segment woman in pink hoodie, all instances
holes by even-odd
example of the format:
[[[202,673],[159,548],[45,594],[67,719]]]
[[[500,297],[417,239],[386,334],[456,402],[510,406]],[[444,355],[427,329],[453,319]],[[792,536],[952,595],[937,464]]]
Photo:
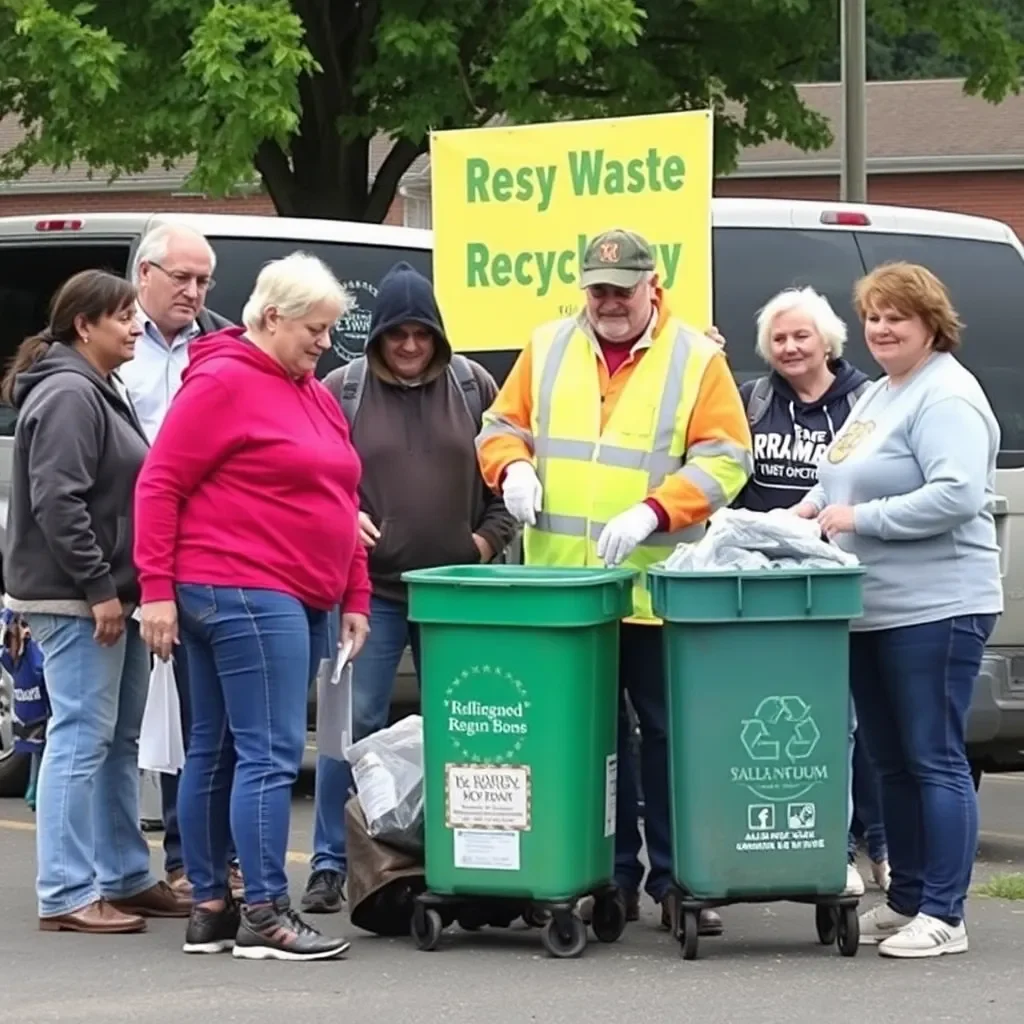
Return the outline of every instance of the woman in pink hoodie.
[[[189,367],[141,473],[136,491],[136,562],[142,589],[142,634],[159,658],[170,658],[175,644],[184,641],[189,659],[193,723],[179,794],[179,816],[186,866],[195,901],[184,948],[187,953],[219,952],[233,947],[236,958],[308,960],[341,956],[349,943],[319,934],[290,909],[285,863],[292,787],[300,768],[305,743],[307,691],[320,660],[327,655],[328,616],[341,605],[341,640],[358,653],[367,634],[370,593],[365,551],[358,541],[358,487],[361,468],[338,403],[313,376],[318,358],[329,346],[329,330],[352,301],[329,269],[315,257],[297,253],[264,267],[243,313],[244,329],[232,328],[192,342]],[[226,876],[229,815],[245,883],[245,906],[233,905]]]

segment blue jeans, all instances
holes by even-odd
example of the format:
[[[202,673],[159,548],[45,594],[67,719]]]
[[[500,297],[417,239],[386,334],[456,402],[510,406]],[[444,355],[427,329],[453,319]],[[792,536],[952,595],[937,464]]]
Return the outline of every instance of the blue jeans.
[[[644,798],[644,833],[650,867],[644,888],[655,901],[663,899],[672,881],[672,848],[669,803],[669,781],[666,683],[661,627],[623,624],[620,633],[618,763],[615,858],[615,881],[624,889],[638,891],[645,875],[639,856],[642,844],[639,826],[638,789],[629,720],[625,703],[626,692],[637,716],[641,738],[639,766]]]
[[[965,750],[965,724],[986,643],[995,625],[995,615],[968,615],[910,627],[851,634],[851,679],[862,736],[879,777],[891,875],[888,903],[895,912],[909,916],[923,913],[955,925],[962,920],[977,845],[979,809]]]
[[[177,589],[181,631],[188,657],[192,716],[191,740],[179,786],[178,811],[187,872],[196,903],[222,899],[227,889],[228,849],[234,835],[249,905],[264,904],[288,895],[285,867],[293,786],[301,767],[306,735],[306,703],[309,681],[326,650],[328,613],[305,606],[293,597],[274,591],[180,584]]]
[[[161,772],[160,778],[164,832],[163,846],[165,859],[164,870],[167,875],[185,867],[177,809],[180,775]],[[174,649],[173,659],[174,677],[180,703],[183,739],[186,752],[189,746],[192,717],[187,654],[184,644],[180,644]],[[229,844],[229,862],[235,858],[234,842]]]
[[[408,621],[406,604],[373,596],[371,605],[370,634],[363,649],[353,664],[353,730],[355,741],[387,726],[395,679],[401,657],[407,644],[411,646],[417,677],[420,663],[419,631],[416,624]],[[344,807],[353,784],[349,763],[318,756],[316,769],[314,849],[310,870],[334,870],[345,876],[347,864]]]
[[[118,643],[108,648],[95,643],[93,619],[32,613],[26,619],[44,654],[44,671],[52,711],[37,785],[37,896],[40,917],[68,915],[102,898],[122,899],[131,897],[156,884],[150,870],[150,852],[139,826],[138,740],[148,691],[149,657],[136,621],[128,619]]]

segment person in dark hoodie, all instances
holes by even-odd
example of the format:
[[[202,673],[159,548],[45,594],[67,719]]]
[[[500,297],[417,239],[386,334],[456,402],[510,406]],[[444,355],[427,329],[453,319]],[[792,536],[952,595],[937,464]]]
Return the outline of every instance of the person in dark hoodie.
[[[769,374],[743,384],[740,389],[751,427],[754,447],[754,472],[733,505],[763,513],[797,506],[817,481],[817,464],[871,380],[842,357],[848,329],[826,298],[810,287],[784,290],[771,299],[758,314],[756,349],[771,369]],[[879,811],[878,780],[856,737],[855,715],[851,715],[852,808],[847,881],[847,893],[860,896],[865,888],[855,863],[854,823],[859,824],[868,843],[874,881],[884,890],[888,884],[887,854]]]
[[[419,671],[418,634],[408,619],[403,572],[417,568],[491,561],[506,548],[518,530],[502,499],[484,487],[473,446],[483,413],[497,394],[496,382],[482,366],[452,352],[431,283],[407,263],[399,262],[381,280],[364,356],[328,375],[324,382],[337,399],[351,425],[353,441],[363,463],[360,497],[361,538],[368,551],[372,587],[371,630],[364,654],[353,667],[354,739],[358,739],[386,726],[397,668],[407,643]],[[308,912],[328,913],[340,911],[346,868],[344,804],[352,783],[348,764],[321,757],[317,763],[314,850],[303,908]]]
[[[41,649],[51,710],[37,790],[37,896],[41,930],[100,934],[144,931],[146,916],[187,917],[189,903],[151,875],[149,848],[139,828],[138,742],[148,690],[149,658],[134,616],[141,595],[132,556],[133,496],[137,476],[148,451],[145,433],[115,372],[133,356],[138,330],[134,320],[135,289],[129,282],[101,270],[86,270],[70,278],[55,295],[49,327],[20,346],[0,390],[18,412],[14,444],[5,569],[8,608],[24,616]]]

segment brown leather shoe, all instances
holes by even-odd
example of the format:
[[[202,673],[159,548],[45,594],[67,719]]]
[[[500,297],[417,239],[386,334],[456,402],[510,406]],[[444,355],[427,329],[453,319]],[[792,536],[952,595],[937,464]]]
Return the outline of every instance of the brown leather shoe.
[[[145,932],[148,924],[142,917],[136,914],[125,913],[103,900],[98,900],[83,908],[68,914],[50,917],[40,918],[39,927],[41,931],[54,932],[68,931],[86,934],[119,934]]]
[[[191,896],[184,897],[173,889],[166,882],[160,881],[149,888],[129,898],[109,900],[110,905],[125,913],[155,918],[186,918],[190,916],[193,903]]]
[[[166,880],[168,885],[176,894],[182,898],[192,899],[193,893],[192,886],[187,877],[183,868],[168,873]]]

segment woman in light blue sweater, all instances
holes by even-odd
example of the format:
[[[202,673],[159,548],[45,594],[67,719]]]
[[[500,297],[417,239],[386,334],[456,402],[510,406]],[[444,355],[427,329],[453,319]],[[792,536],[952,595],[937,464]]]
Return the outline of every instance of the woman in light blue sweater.
[[[976,378],[954,357],[962,327],[943,284],[923,266],[899,263],[880,266],[856,285],[855,303],[864,323],[867,346],[886,374],[865,391],[818,466],[818,484],[794,511],[818,521],[827,536],[864,564],[864,616],[852,623],[850,681],[863,738],[880,777],[891,873],[887,902],[861,915],[861,943],[878,944],[881,955],[918,959],[968,950],[963,910],[978,840],[977,800],[965,752],[965,722],[985,645],[1004,606],[992,507],[999,426]]]

